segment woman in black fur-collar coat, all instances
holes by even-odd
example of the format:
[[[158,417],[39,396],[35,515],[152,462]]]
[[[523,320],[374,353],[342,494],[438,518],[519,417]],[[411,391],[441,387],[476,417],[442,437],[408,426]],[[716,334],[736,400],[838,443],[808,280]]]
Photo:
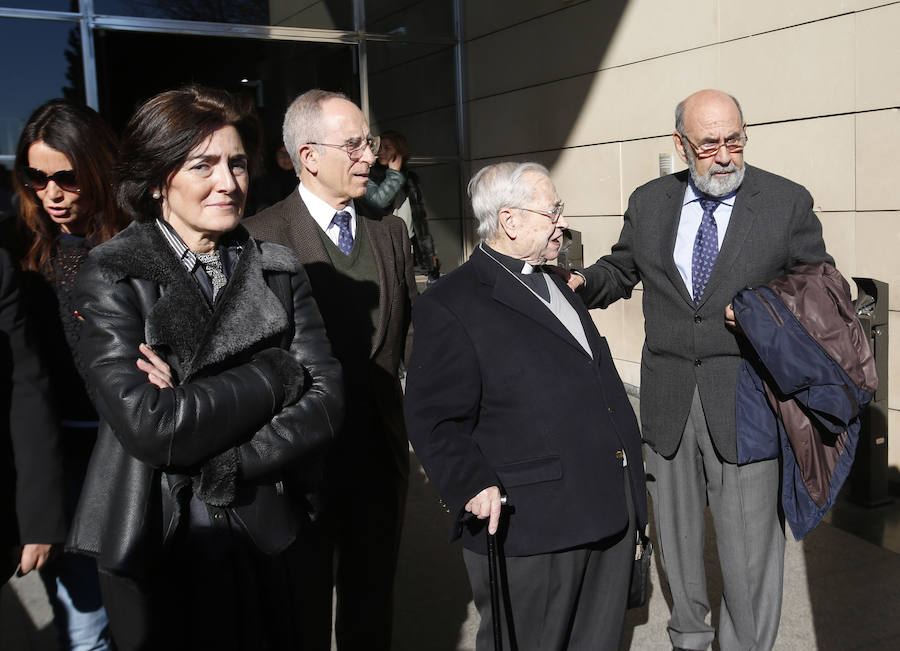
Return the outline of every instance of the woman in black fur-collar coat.
[[[302,592],[300,548],[303,524],[309,515],[316,459],[339,425],[343,407],[339,364],[334,359],[303,267],[287,248],[254,241],[240,225],[257,134],[254,116],[227,93],[194,87],[159,94],[140,107],[125,131],[119,168],[118,202],[136,222],[105,244],[94,249],[79,276],[76,299],[83,327],[81,354],[88,369],[88,382],[103,420],[68,547],[96,556],[112,632],[119,649],[282,649],[302,647],[301,632],[291,630]]]

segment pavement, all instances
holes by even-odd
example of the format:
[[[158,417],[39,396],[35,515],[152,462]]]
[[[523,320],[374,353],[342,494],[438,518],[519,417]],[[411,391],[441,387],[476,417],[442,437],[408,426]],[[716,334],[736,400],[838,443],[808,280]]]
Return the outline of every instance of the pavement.
[[[786,651],[867,651],[900,649],[900,555],[855,536],[823,522],[800,543],[787,534],[783,604],[779,634],[774,649]],[[474,636],[479,619],[471,599],[459,544],[448,544],[449,522],[437,503],[437,496],[412,456],[415,470],[411,479],[408,512],[400,558],[394,619],[396,651],[474,651]],[[660,577],[659,555],[654,553],[650,598],[646,607],[629,611],[621,649],[657,651],[671,648],[666,631],[671,596]],[[711,521],[707,516],[706,564],[710,602],[713,606],[712,621],[717,620],[721,595],[721,580]],[[656,538],[651,524],[651,538]]]
[[[785,558],[784,597],[779,635],[774,649],[788,651],[875,651],[900,649],[900,555],[823,522],[801,543],[788,534]],[[394,651],[472,651],[479,618],[473,604],[459,544],[448,542],[450,522],[412,451],[410,491],[398,570],[394,623]],[[41,581],[33,574],[12,580],[0,593],[0,648],[4,651],[53,651],[55,643],[52,615]],[[621,649],[648,651],[670,649],[665,628],[671,596],[660,576],[659,554],[654,554],[649,601],[646,607],[629,611]],[[721,581],[711,522],[707,517],[706,564],[713,623],[718,616]],[[651,538],[656,538],[651,524]]]

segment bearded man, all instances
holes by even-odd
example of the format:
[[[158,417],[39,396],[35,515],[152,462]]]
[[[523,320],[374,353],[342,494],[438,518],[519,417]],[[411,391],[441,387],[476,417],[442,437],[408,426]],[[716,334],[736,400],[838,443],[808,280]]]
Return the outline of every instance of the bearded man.
[[[718,90],[701,90],[683,101],[676,107],[674,141],[677,152],[690,169],[646,183],[631,195],[620,237],[609,254],[569,278],[569,286],[579,292],[587,307],[606,307],[617,299],[630,297],[634,287],[642,281],[645,336],[641,366],[641,415],[649,492],[652,498],[663,564],[674,600],[668,630],[674,648],[707,649],[715,636],[715,627],[705,620],[710,610],[704,567],[704,513],[707,503],[711,509],[723,578],[723,592],[718,634],[721,649],[772,649],[780,620],[785,533],[779,513],[779,469],[777,459],[738,466],[735,427],[735,393],[743,337],[735,330],[730,301],[740,289],[768,281],[801,264],[829,261],[809,191],[796,183],[744,163],[743,154],[747,142],[746,127],[738,100]]]

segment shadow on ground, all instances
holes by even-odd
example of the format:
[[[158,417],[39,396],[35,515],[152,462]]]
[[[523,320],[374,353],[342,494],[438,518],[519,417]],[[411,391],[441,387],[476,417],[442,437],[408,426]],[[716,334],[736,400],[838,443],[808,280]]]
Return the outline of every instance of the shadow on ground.
[[[449,542],[451,519],[439,505],[438,496],[428,481],[415,455],[410,452],[411,474],[406,518],[401,546],[396,587],[394,622],[394,651],[451,651],[474,648],[474,635],[477,617],[469,617],[474,611],[460,544]]]

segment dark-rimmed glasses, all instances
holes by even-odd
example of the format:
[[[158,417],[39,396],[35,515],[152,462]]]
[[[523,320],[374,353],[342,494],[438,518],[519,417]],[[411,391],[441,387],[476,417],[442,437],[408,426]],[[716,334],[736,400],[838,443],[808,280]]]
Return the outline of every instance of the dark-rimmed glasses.
[[[60,188],[65,191],[74,192],[80,192],[75,173],[73,170],[61,170],[49,175],[42,171],[31,167],[25,167],[25,180],[24,185],[38,191],[45,189],[51,180]]]
[[[702,145],[696,145],[689,140],[685,134],[679,133],[681,139],[689,144],[696,157],[701,159],[710,158],[716,156],[720,148],[724,146],[729,153],[737,153],[742,152],[746,144],[749,139],[745,132],[738,136],[729,139],[722,143],[705,143]]]
[[[343,144],[334,144],[319,142],[307,142],[308,145],[317,145],[331,147],[343,150],[353,161],[357,161],[361,159],[366,148],[372,151],[373,155],[377,155],[380,148],[381,142],[380,136],[369,136],[366,138],[355,138]]]
[[[559,202],[553,209],[552,211],[541,210],[521,207],[513,207],[513,209],[522,210],[542,215],[548,218],[552,224],[556,224],[562,216],[564,211],[565,206],[565,202]]]

